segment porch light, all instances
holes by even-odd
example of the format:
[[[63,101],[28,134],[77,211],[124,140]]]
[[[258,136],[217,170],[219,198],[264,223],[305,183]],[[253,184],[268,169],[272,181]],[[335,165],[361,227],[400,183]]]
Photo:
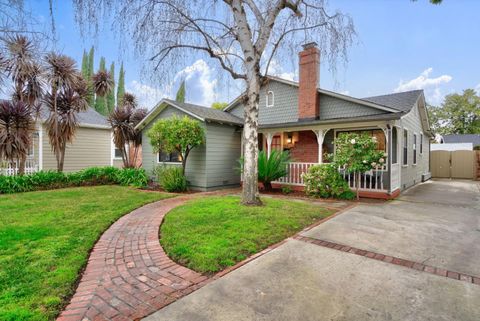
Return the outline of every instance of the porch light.
[[[287,144],[291,144],[292,142],[292,135],[293,134],[289,133],[287,135]]]

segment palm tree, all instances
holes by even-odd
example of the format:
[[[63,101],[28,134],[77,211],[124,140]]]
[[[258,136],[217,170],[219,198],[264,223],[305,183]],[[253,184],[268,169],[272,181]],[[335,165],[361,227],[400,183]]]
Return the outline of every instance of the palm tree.
[[[26,158],[28,150],[32,143],[32,133],[35,128],[35,122],[32,113],[32,108],[20,101],[14,102],[5,100],[0,102],[0,159],[5,159],[12,165],[21,160]],[[19,166],[19,172],[23,169]]]
[[[104,70],[100,70],[92,76],[92,82],[94,91],[96,95],[105,98],[106,95],[113,89],[114,83],[112,76],[108,71]]]
[[[46,123],[49,140],[56,157],[57,165],[57,171],[63,171],[65,151],[67,143],[71,143],[74,138],[78,124],[77,116],[78,112],[84,111],[88,108],[87,97],[87,84],[76,67],[75,61],[71,58],[61,54],[51,53],[46,56],[47,79],[50,87],[48,92],[45,96],[45,104],[49,108],[50,114]]]
[[[122,100],[123,101],[119,102],[121,107],[127,107],[134,108],[134,109],[138,106],[136,96],[128,92],[125,92],[123,95]]]
[[[34,115],[33,111],[39,109],[38,103],[43,94],[43,70],[40,64],[36,60],[38,55],[32,42],[25,36],[17,35],[3,39],[5,56],[0,61],[0,67],[3,75],[12,81],[13,88],[12,101],[15,103],[20,102],[23,106],[14,103],[15,109],[5,109],[4,112],[9,110],[15,114],[21,110],[21,114],[25,117],[33,117],[28,123],[34,123]],[[25,151],[19,151],[19,174],[22,175],[25,170],[25,163],[29,146],[18,145],[17,148],[25,147]],[[34,126],[24,126],[24,130],[16,132],[22,135],[27,134],[31,137],[35,128]],[[22,137],[18,137],[17,141],[25,141]],[[26,134],[25,130],[31,131]],[[27,141],[31,142],[31,138]],[[24,123],[27,120],[23,119]]]
[[[117,149],[121,150],[123,163],[125,168],[131,168],[136,167],[139,152],[141,145],[141,133],[135,129],[136,125],[147,115],[147,110],[142,108],[140,109],[136,109],[137,105],[135,95],[126,92],[123,97],[122,107],[116,107],[109,116],[108,120],[113,130],[113,137],[114,143]],[[126,146],[130,146],[128,151]]]

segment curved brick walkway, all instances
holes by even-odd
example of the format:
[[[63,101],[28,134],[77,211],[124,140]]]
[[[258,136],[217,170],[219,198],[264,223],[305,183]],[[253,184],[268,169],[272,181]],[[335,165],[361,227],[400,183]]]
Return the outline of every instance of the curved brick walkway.
[[[167,212],[199,194],[195,194],[163,200],[144,206],[122,217],[107,230],[96,244],[89,258],[87,266],[75,294],[66,308],[56,320],[135,320],[152,313],[201,286],[207,277],[177,264],[168,258],[159,243],[159,228],[164,216]]]

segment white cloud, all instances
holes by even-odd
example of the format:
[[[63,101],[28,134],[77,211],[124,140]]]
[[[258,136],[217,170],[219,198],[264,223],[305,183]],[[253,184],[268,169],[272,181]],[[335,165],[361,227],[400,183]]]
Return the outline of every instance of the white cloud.
[[[154,107],[161,99],[170,96],[166,94],[161,90],[145,84],[141,83],[137,80],[133,80],[129,85],[127,85],[126,91],[127,91],[133,94],[137,97],[138,101],[140,107],[150,109]]]
[[[292,81],[296,79],[296,75],[295,72],[289,72],[285,71],[283,67],[276,59],[272,59],[269,66],[268,74]]]
[[[441,103],[445,95],[440,87],[445,84],[449,83],[453,78],[449,75],[442,75],[438,77],[434,78],[430,78],[430,74],[433,72],[433,68],[431,67],[425,70],[417,77],[413,79],[405,81],[401,80],[398,85],[393,91],[398,92],[413,90],[424,89],[427,101],[431,104],[437,105]]]
[[[175,83],[185,78],[186,82],[186,101],[206,106],[209,106],[218,99],[215,89],[217,81],[214,76],[214,71],[203,59],[199,59],[176,74],[174,81]]]

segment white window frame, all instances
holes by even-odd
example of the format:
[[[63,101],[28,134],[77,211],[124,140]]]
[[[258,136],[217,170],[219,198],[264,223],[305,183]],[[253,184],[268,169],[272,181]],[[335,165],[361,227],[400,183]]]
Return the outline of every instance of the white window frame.
[[[111,139],[111,165],[113,165],[113,161],[123,160],[122,159],[122,157],[116,157],[115,154],[115,150],[117,149],[113,140],[113,134],[112,132]],[[126,152],[129,153],[129,146],[130,145],[126,144]]]
[[[167,164],[176,165],[180,165],[183,163],[181,162],[168,162],[160,161],[159,158],[160,156],[160,152],[157,152],[156,154],[156,158],[157,164]]]
[[[413,138],[412,151],[412,165],[417,165],[418,159],[417,146],[417,142],[418,134],[414,132],[412,138]]]
[[[402,133],[402,148],[401,146],[402,154],[402,167],[407,167],[409,166],[408,161],[408,140],[409,132],[407,128],[403,128]],[[406,163],[404,163],[405,157],[405,145],[406,147],[406,155],[407,153],[406,159]],[[405,134],[406,132],[406,136],[405,138]]]
[[[274,92],[272,91],[268,91],[266,95],[266,107],[274,107]],[[271,95],[271,104],[269,104],[269,95]]]

